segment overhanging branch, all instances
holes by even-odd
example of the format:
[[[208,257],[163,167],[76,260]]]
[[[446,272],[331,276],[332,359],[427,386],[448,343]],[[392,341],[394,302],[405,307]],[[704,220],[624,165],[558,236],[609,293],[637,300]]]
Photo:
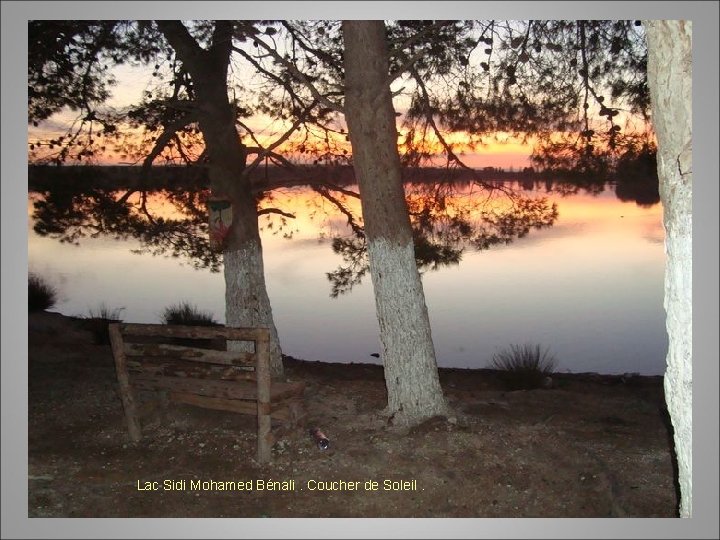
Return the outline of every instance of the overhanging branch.
[[[272,214],[277,214],[290,219],[296,219],[295,215],[283,211],[277,208],[272,207],[268,208],[259,209],[257,213],[259,217],[261,215]]]
[[[284,67],[296,80],[304,85],[311,93],[316,100],[330,109],[340,113],[344,114],[344,110],[342,106],[330,100],[317,89],[307,76],[300,71],[294,64],[279,54],[276,50],[261,39],[259,33],[255,32],[252,36],[257,44],[263,48],[276,62]]]

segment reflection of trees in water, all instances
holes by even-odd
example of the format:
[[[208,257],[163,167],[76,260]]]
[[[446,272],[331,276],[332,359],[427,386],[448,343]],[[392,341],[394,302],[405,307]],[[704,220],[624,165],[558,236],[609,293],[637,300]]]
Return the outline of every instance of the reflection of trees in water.
[[[132,252],[168,256],[186,261],[196,268],[207,268],[216,273],[221,268],[222,254],[210,249],[206,205],[208,189],[176,189],[124,191],[94,188],[85,190],[59,189],[46,190],[33,201],[34,230],[38,235],[76,244],[83,238],[105,236],[119,240],[136,239],[141,246]],[[522,191],[530,189],[549,193],[572,194],[582,190],[592,193],[603,191],[608,184],[603,183],[562,180],[536,179],[532,175],[516,184],[500,183],[479,188],[473,182],[427,182],[406,184],[407,201],[415,243],[416,258],[420,271],[429,271],[460,263],[466,250],[483,250],[524,237],[533,230],[552,226],[558,215],[557,208],[543,197],[525,196]],[[347,229],[332,232],[332,250],[342,258],[342,264],[327,274],[333,297],[348,292],[365,277],[368,271],[366,245],[362,218],[349,201],[357,195],[350,190],[327,184],[311,186],[317,195],[316,206],[340,219]],[[631,200],[642,206],[657,203],[657,184],[647,180],[655,162],[648,159],[644,170],[635,162],[617,177],[615,193],[623,201]],[[292,234],[286,232],[294,216],[274,208],[259,211],[267,220],[266,227],[291,239]],[[263,204],[282,205],[282,197],[273,198],[273,191],[264,194]],[[170,204],[171,213],[154,205],[157,198]]]
[[[454,183],[406,184],[406,196],[415,245],[415,257],[420,271],[436,270],[442,267],[459,264],[466,249],[483,250],[499,244],[510,244],[514,239],[524,237],[533,229],[551,227],[558,215],[556,204],[548,204],[547,198],[525,197],[504,186],[498,186],[494,189],[471,193]],[[353,286],[360,283],[368,271],[367,248],[363,229],[354,223],[351,236],[336,236],[332,243],[333,250],[342,257],[343,263],[335,270],[327,274],[332,286],[331,296],[336,297],[351,290]]]
[[[625,155],[618,163],[616,169],[616,196],[623,201],[633,201],[641,207],[650,207],[660,202],[659,185],[657,174],[656,152],[646,152],[635,155]]]
[[[580,193],[601,194],[610,186],[614,186],[614,192],[618,199],[624,202],[633,202],[642,207],[650,207],[660,202],[655,151],[644,147],[639,152],[629,151],[614,162],[612,170],[600,173],[588,171],[580,173],[576,171],[544,171],[537,173],[529,167],[523,172],[517,186],[526,191],[539,190],[564,196],[573,195]]]
[[[660,202],[659,191],[659,185],[656,178],[652,181],[633,170],[617,174],[617,178],[613,182],[591,181],[573,181],[533,180],[530,189],[542,190],[547,193],[554,193],[564,197],[581,193],[595,195],[602,193],[610,186],[614,186],[614,192],[617,198],[624,202],[635,202],[639,207],[649,208]]]
[[[137,239],[141,247],[132,251],[136,253],[148,253],[186,259],[196,268],[208,268],[215,273],[220,270],[221,254],[211,250],[209,245],[207,215],[205,205],[209,190],[186,191],[180,190],[136,191],[121,192],[114,190],[94,189],[80,193],[64,189],[45,190],[44,196],[34,202],[34,230],[37,234],[78,245],[81,238],[97,238],[101,235],[120,240]],[[159,194],[174,207],[173,217],[161,216],[150,208],[149,197]]]
[[[660,202],[657,172],[656,151],[654,145],[635,140],[633,144],[627,145],[624,152],[611,161],[603,156],[585,157],[574,149],[567,150],[567,162],[562,167],[548,168],[540,175],[545,176],[548,186],[546,191],[554,191],[561,194],[573,194],[583,191],[590,193],[602,193],[608,184],[614,185],[616,196],[622,201],[635,203],[643,207],[648,207]],[[537,162],[543,149],[536,148],[534,158]],[[560,152],[555,147],[554,152]]]

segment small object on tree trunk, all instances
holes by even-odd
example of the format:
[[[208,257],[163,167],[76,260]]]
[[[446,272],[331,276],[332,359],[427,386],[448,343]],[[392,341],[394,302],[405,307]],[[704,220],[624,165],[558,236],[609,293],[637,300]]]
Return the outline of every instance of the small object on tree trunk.
[[[231,230],[232,218],[232,205],[230,200],[217,198],[210,198],[207,203],[209,215],[209,227],[210,245],[211,249],[218,251],[223,251],[228,236]]]

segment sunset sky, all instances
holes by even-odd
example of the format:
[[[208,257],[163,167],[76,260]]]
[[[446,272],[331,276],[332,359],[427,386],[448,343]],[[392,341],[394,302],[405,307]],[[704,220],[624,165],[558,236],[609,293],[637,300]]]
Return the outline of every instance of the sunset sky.
[[[459,157],[469,166],[477,168],[494,167],[505,169],[516,169],[525,167],[530,165],[531,146],[510,138],[503,134],[496,134],[495,139],[474,152],[458,152]],[[140,102],[144,92],[152,90],[157,81],[152,76],[152,67],[121,65],[113,69],[118,83],[111,88],[111,97],[107,104],[111,108],[123,108]],[[37,127],[28,126],[28,141],[32,142],[38,139],[51,139],[63,134],[76,122],[78,115],[70,110],[55,115]],[[258,114],[246,122],[261,142],[270,141],[290,125]],[[132,159],[124,159],[119,155],[109,150],[96,156],[96,162],[103,165],[134,164]],[[395,109],[402,114],[407,106],[402,95],[395,98]],[[439,155],[437,165],[444,165],[444,156]],[[245,142],[249,145],[255,144],[247,138]],[[452,141],[454,136],[450,135],[448,140]],[[351,147],[347,144],[349,154]],[[399,117],[398,124],[403,119]]]

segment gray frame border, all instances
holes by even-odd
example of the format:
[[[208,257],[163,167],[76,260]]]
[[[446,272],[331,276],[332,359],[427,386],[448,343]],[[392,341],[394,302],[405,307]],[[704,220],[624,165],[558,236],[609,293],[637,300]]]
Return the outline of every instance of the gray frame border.
[[[314,538],[321,537],[468,538],[718,538],[718,296],[718,113],[718,2],[519,2],[457,1],[333,2],[281,1],[135,2],[21,2],[2,0],[2,195],[1,199],[2,259],[2,537],[30,538],[232,538],[237,537]],[[31,19],[136,18],[169,18],[282,19],[436,18],[455,19],[471,18],[662,19],[693,19],[694,52],[694,164],[699,182],[693,197],[693,282],[694,430],[693,519],[302,519],[27,519],[27,319],[24,294],[27,265],[27,236],[25,227],[27,186],[26,141],[16,134],[26,132],[25,94],[27,21]]]

